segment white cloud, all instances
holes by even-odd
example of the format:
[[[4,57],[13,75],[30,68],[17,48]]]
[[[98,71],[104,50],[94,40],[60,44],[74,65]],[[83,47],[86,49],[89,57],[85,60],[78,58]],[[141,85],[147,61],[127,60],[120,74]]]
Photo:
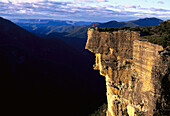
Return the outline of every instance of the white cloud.
[[[22,3],[35,3],[44,1],[46,0],[0,0],[0,2],[9,3],[15,4]]]
[[[149,15],[157,17],[166,16],[166,17],[170,15],[170,11],[169,9],[157,8],[158,7],[153,8],[143,7],[139,5],[132,5],[127,3],[119,5],[109,3],[108,0],[73,0],[70,2],[71,0],[64,0],[64,2],[60,0],[0,0],[0,15],[3,16],[8,16],[13,18],[18,17],[46,18],[66,19],[83,20],[97,20],[95,21],[102,20],[106,20],[116,18],[118,19],[132,17],[144,17]],[[106,3],[102,4],[104,3],[102,2],[108,2]]]
[[[107,0],[95,0],[98,2],[107,2]]]
[[[26,10],[20,10],[18,11],[17,12],[17,13],[21,13],[22,14],[26,13]]]
[[[107,2],[109,0],[76,0],[74,1],[83,2]]]
[[[94,2],[91,0],[74,0],[77,2]]]
[[[140,7],[140,5],[124,5],[125,8],[136,8]]]
[[[0,2],[8,3],[8,0],[0,0]]]

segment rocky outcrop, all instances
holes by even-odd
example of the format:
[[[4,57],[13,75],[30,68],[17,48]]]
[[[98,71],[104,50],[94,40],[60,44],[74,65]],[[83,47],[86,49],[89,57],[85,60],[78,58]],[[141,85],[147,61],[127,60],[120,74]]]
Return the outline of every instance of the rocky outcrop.
[[[105,76],[106,80],[107,93],[107,97],[108,107],[107,116],[136,116],[143,115],[147,116],[158,115],[167,115],[170,111],[170,89],[169,91],[170,85],[170,77],[169,75],[170,59],[169,55],[163,49],[163,47],[146,41],[141,38],[139,32],[129,31],[125,31],[121,30],[112,32],[101,32],[96,29],[89,28],[88,33],[88,39],[86,45],[86,49],[90,50],[91,52],[95,53],[96,57],[96,63],[94,66],[94,70],[99,70],[101,75]]]

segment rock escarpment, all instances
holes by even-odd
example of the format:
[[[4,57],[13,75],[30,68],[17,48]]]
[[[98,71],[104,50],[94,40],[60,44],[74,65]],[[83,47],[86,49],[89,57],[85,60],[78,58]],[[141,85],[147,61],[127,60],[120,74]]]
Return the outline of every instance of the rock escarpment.
[[[108,105],[107,116],[136,116],[143,115],[147,116],[160,115],[168,115],[170,112],[170,78],[169,74],[170,62],[170,58],[168,54],[164,51],[162,46],[156,45],[141,39],[139,32],[129,31],[122,31],[122,30],[111,32],[100,32],[96,29],[91,29],[91,27],[88,31],[88,39],[86,45],[86,49],[90,50],[91,52],[95,53],[96,57],[96,63],[94,66],[94,70],[99,70],[101,75],[105,76],[106,80],[107,94],[107,99]]]

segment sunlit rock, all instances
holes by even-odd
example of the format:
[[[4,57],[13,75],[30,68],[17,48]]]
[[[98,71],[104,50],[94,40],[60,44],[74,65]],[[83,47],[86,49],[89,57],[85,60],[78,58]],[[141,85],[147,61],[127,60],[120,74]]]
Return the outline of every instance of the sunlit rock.
[[[86,45],[86,49],[96,54],[96,63],[93,68],[100,71],[100,74],[106,78],[107,96],[108,107],[107,116],[127,116],[125,115],[134,116],[143,115],[147,116],[160,115],[166,115],[170,112],[169,95],[169,90],[170,78],[169,74],[170,60],[169,56],[164,54],[163,47],[146,41],[141,38],[139,32],[129,31],[130,30],[125,31],[121,30],[112,32],[101,32],[97,29],[90,28],[88,31],[88,39]]]

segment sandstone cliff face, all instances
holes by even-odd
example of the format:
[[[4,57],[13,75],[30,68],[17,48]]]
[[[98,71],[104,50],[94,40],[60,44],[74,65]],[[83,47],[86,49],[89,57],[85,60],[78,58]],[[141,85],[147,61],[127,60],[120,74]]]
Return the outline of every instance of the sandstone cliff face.
[[[95,53],[96,57],[96,63],[94,66],[94,70],[99,70],[101,75],[105,76],[106,80],[107,92],[107,97],[108,107],[107,116],[120,116],[125,115],[133,116],[144,115],[148,116],[157,115],[166,115],[169,113],[170,105],[169,101],[170,101],[169,95],[170,91],[170,78],[169,73],[170,61],[170,57],[163,51],[163,47],[158,45],[153,44],[146,41],[141,40],[140,34],[139,32],[127,31],[104,32],[100,32],[96,29],[88,29],[88,39],[86,45],[86,49],[90,50],[91,52]]]

